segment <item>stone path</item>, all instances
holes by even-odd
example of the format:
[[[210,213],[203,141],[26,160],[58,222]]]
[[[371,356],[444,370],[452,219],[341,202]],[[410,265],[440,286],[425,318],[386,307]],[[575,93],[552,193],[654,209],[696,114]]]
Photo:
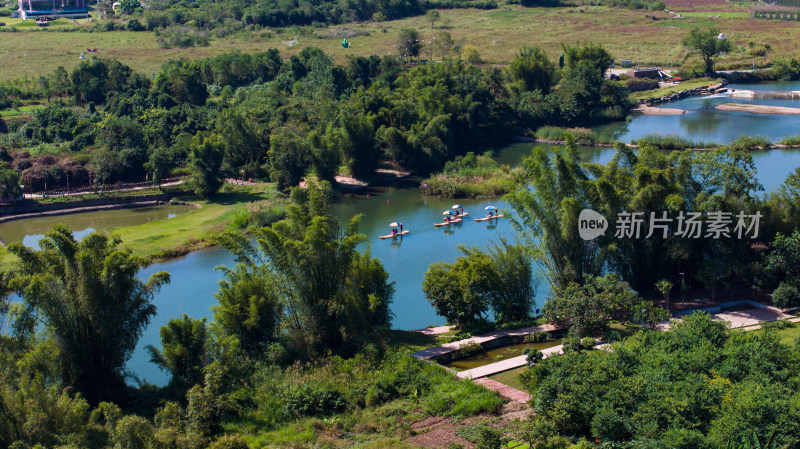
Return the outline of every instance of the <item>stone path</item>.
[[[504,360],[494,363],[458,372],[457,377],[464,379],[477,379],[513,369],[527,365],[527,356],[523,355]],[[545,358],[555,354],[560,354],[564,345],[560,345],[541,350]]]
[[[458,350],[462,346],[469,344],[483,344],[502,337],[511,336],[524,336],[535,332],[548,331],[554,331],[556,326],[550,325],[539,326],[510,330],[495,331],[477,336],[452,342],[418,351],[413,354],[417,358],[423,360],[429,359]]]
[[[474,383],[496,392],[500,395],[510,400],[523,403],[527,403],[532,397],[527,393],[496,381],[488,378],[480,378],[474,380]]]

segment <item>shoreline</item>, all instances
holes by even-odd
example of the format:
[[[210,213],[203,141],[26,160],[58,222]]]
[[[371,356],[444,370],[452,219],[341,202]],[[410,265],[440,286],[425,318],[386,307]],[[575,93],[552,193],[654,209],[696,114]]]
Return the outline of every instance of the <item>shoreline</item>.
[[[687,110],[676,108],[660,108],[645,104],[641,104],[636,108],[632,111],[637,112],[643,115],[666,116],[682,115],[692,112]]]

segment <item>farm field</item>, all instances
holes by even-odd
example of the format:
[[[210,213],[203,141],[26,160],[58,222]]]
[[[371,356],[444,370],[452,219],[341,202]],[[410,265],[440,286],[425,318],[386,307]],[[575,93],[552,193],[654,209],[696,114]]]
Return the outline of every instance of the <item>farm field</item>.
[[[342,25],[321,29],[293,27],[280,30],[244,31],[224,38],[213,38],[209,47],[163,49],[158,46],[153,32],[67,32],[37,30],[2,34],[0,41],[0,57],[4,62],[0,68],[0,80],[39,76],[63,65],[68,71],[79,64],[80,53],[88,48],[99,48],[98,56],[116,58],[142,72],[155,73],[164,61],[174,58],[200,58],[235,50],[250,52],[279,48],[285,57],[294,54],[309,46],[316,46],[334,55],[338,62],[345,62],[348,55],[361,56],[393,53],[397,36],[402,28],[417,28],[425,40],[430,40],[441,31],[448,31],[457,43],[474,45],[488,63],[501,64],[508,63],[522,46],[539,45],[555,59],[561,51],[561,43],[595,42],[603,45],[618,59],[630,59],[642,65],[670,66],[683,63],[688,55],[681,42],[688,29],[697,26],[717,26],[735,45],[734,51],[718,60],[720,68],[753,64],[745,49],[749,42],[769,43],[773,50],[761,64],[777,57],[796,55],[796,44],[800,39],[800,22],[773,20],[751,19],[743,7],[717,0],[701,3],[685,1],[669,2],[674,11],[694,10],[682,19],[674,19],[672,14],[665,12],[635,11],[594,6],[551,8],[530,8],[506,6],[493,10],[441,10],[442,19],[434,30],[423,16],[393,21]],[[353,47],[346,50],[341,48],[342,37],[347,35]],[[287,44],[295,38],[298,44],[292,47]],[[426,59],[432,56],[423,50],[422,57]]]

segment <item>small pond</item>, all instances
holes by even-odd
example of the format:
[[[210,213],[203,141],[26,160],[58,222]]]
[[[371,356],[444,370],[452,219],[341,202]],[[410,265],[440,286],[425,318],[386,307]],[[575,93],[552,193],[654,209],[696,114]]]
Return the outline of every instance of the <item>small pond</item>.
[[[164,205],[122,209],[116,209],[32,218],[7,222],[0,224],[0,241],[6,244],[20,242],[29,247],[39,249],[38,243],[41,238],[57,224],[61,223],[73,230],[75,237],[79,239],[96,230],[103,230],[115,227],[136,225],[176,217],[194,209],[192,206]]]
[[[562,339],[557,339],[549,341],[536,343],[524,343],[496,348],[462,359],[445,364],[445,366],[455,369],[459,371],[471,369],[523,355],[524,348],[534,348],[542,350],[554,347],[562,344]]]

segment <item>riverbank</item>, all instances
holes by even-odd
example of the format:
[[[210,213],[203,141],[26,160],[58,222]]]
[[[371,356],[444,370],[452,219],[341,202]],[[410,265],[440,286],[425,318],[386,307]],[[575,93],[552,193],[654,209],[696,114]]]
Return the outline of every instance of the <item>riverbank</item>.
[[[768,115],[800,115],[800,108],[775,106],[759,105],[732,103],[727,103],[716,106],[716,109],[726,111],[745,112]]]
[[[276,189],[274,183],[247,183],[250,185],[234,185],[226,184],[218,195],[208,200],[199,199],[190,194],[175,195],[175,204],[191,205],[195,209],[167,220],[160,220],[142,224],[104,229],[108,233],[118,235],[122,240],[125,246],[151,263],[163,261],[182,256],[194,251],[214,246],[216,242],[214,237],[225,230],[235,226],[244,232],[248,222],[249,209],[260,210],[283,207],[287,201]],[[6,252],[0,259],[0,270],[6,271],[16,259]]]

